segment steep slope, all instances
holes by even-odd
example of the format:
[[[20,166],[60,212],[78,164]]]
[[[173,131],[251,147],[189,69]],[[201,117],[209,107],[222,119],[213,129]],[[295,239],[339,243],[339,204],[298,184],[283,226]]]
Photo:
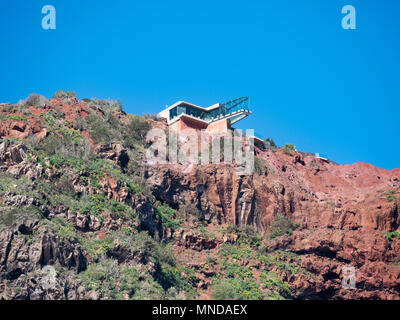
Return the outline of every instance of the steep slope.
[[[146,161],[144,136],[151,126],[167,130],[165,123],[155,118],[144,119],[123,113],[119,103],[93,99],[77,100],[72,93],[58,92],[50,101],[34,94],[17,105],[0,105],[0,267],[0,297],[7,299],[115,299],[172,298],[277,299],[288,298],[311,299],[398,299],[400,294],[400,240],[399,219],[400,169],[391,171],[380,169],[368,164],[339,165],[307,154],[283,149],[256,149],[256,172],[248,177],[234,174],[235,165],[217,165],[195,166],[191,172],[185,174],[180,166],[166,165],[149,166]],[[356,272],[356,289],[342,288],[343,268],[353,266]],[[55,266],[50,289],[46,284],[48,266]]]

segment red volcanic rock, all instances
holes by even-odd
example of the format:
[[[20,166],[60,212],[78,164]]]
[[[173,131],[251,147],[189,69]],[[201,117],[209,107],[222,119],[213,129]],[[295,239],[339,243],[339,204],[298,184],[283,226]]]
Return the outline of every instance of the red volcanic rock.
[[[236,175],[236,165],[197,165],[187,174],[184,166],[164,165],[148,166],[143,160],[140,164],[147,183],[156,199],[178,210],[182,207],[191,214],[198,216],[202,220],[227,225],[251,225],[263,235],[267,251],[281,250],[294,253],[307,273],[289,274],[279,269],[273,270],[289,283],[293,297],[304,299],[400,299],[400,240],[396,237],[389,240],[385,233],[400,231],[399,201],[400,197],[400,169],[384,170],[365,163],[342,165],[297,152],[292,157],[281,150],[263,150],[256,148],[257,157],[264,163],[265,169],[262,174]],[[73,98],[63,99],[57,98],[40,108],[29,107],[30,114],[26,117],[16,111],[8,114],[1,110],[0,138],[14,138],[23,139],[33,135],[40,139],[45,138],[49,131],[41,125],[41,115],[48,112],[58,112],[61,121],[72,123],[78,118],[83,119],[93,111],[103,118],[105,113],[99,108]],[[155,233],[157,224],[154,219],[154,209],[144,194],[135,194],[124,184],[107,176],[99,180],[96,186],[87,183],[88,172],[81,172],[70,179],[76,192],[93,194],[99,186],[107,198],[132,206],[142,219],[142,223],[151,233]],[[4,142],[0,144],[0,170],[34,179],[39,178],[43,169],[40,164],[25,161],[26,155],[23,143],[9,144]],[[104,230],[119,230],[124,223],[116,213],[100,212],[101,219],[93,216],[66,214],[69,221],[78,229],[84,232],[99,232],[99,239],[105,238]],[[178,243],[179,250],[215,250],[224,242],[234,243],[239,239],[233,234],[226,234],[219,240],[208,239],[192,230],[181,234]],[[98,156],[126,169],[129,159],[128,151],[117,142],[96,146],[87,131],[80,130],[81,134],[89,140]],[[270,226],[277,216],[284,216],[297,223],[298,227],[290,235],[269,239]],[[342,285],[344,267],[354,267],[356,275],[356,289],[345,289]],[[120,246],[112,254],[123,260],[128,253]],[[49,179],[55,178],[57,171],[49,166],[44,170]],[[166,122],[149,120],[151,126],[166,129]],[[122,112],[115,112],[115,117],[125,124],[129,119]],[[208,289],[208,282],[203,279],[199,287]],[[172,231],[168,230],[161,235],[170,239]],[[13,194],[3,201],[14,203]],[[46,239],[46,249],[56,247],[56,241],[51,247]],[[254,265],[255,270],[261,266]]]
[[[190,173],[184,174],[180,168],[169,165],[153,167],[149,166],[146,170],[147,180],[157,199],[167,202],[173,207],[186,206],[196,204],[204,219],[224,223],[239,225],[244,224],[251,225],[267,235],[270,224],[277,215],[284,215],[301,225],[291,236],[282,237],[270,244],[270,248],[294,252],[302,258],[302,264],[314,277],[299,275],[288,280],[296,298],[329,299],[387,299],[400,298],[400,268],[396,263],[400,261],[400,248],[399,239],[387,240],[383,232],[390,231],[400,231],[399,203],[400,195],[400,169],[384,170],[365,163],[356,163],[352,165],[340,165],[310,156],[303,157],[300,153],[290,157],[278,149],[277,152],[257,150],[257,156],[265,162],[268,174],[264,175],[238,176],[234,174],[235,166],[195,166]],[[351,290],[342,288],[342,270],[346,265],[355,267],[357,280],[356,289]]]
[[[22,139],[26,138],[30,135],[33,134],[41,136],[44,136],[43,130],[40,125],[39,121],[35,118],[30,118],[26,120],[18,120],[6,119],[0,122],[0,138],[13,138]]]

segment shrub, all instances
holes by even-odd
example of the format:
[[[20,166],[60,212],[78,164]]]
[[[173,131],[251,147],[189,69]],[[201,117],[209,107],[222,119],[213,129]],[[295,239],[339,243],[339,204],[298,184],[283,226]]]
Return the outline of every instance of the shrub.
[[[220,248],[218,252],[218,253],[221,257],[230,258],[238,260],[242,260],[243,259],[247,261],[255,257],[254,256],[253,252],[254,253],[250,246],[249,246],[245,244],[236,245],[227,243],[224,243]]]
[[[224,281],[220,281],[213,285],[212,290],[212,297],[216,300],[231,300],[235,299],[235,291],[231,284],[227,281],[226,280]]]
[[[10,227],[14,225],[17,222],[21,220],[26,218],[31,219],[39,219],[43,218],[42,212],[37,207],[33,206],[28,206],[30,207],[15,208],[5,209],[0,210],[0,226],[3,225]]]
[[[86,129],[86,124],[85,120],[81,119],[83,118],[77,117],[74,120],[74,121],[72,125],[76,130],[81,131]]]
[[[261,240],[262,238],[254,227],[249,225],[243,225],[237,226],[233,225],[229,225],[226,231],[228,233],[234,233],[238,235],[238,243],[242,243],[254,245],[258,246],[261,245]]]
[[[257,284],[252,277],[247,277],[243,278],[239,277],[232,277],[234,278],[222,279],[218,279],[212,287],[212,295],[214,299],[219,299],[230,300],[234,299],[245,300],[263,300],[263,295]]]
[[[65,99],[74,98],[76,97],[76,94],[74,92],[70,91],[66,91],[60,90],[53,94],[53,98]]]
[[[158,114],[150,113],[144,113],[143,116],[145,119],[150,119],[156,121],[160,120],[160,118]]]
[[[299,224],[292,221],[287,217],[285,216],[277,215],[279,216],[275,216],[275,217],[271,224],[269,228],[270,232],[270,237],[273,238],[285,235],[291,235],[294,229],[295,230],[299,225]]]
[[[90,115],[86,116],[85,120],[89,129],[90,135],[93,140],[97,143],[110,143],[118,140],[120,136],[118,132],[114,130],[107,122],[106,120],[95,114]]]
[[[164,205],[159,205],[159,206],[155,208],[158,217],[161,221],[163,225],[169,228],[173,231],[177,229],[181,225],[182,221],[181,219],[177,217],[177,212],[173,209],[168,206]]]
[[[86,98],[83,100],[92,106],[100,108],[103,112],[107,113],[116,112],[122,111],[122,104],[120,100],[110,100],[93,98],[89,99]]]
[[[56,191],[65,195],[67,195],[71,196],[75,195],[75,190],[70,176],[64,175],[63,174],[55,183],[55,187]]]
[[[179,207],[178,213],[179,217],[186,220],[189,216],[193,216],[199,219],[201,219],[202,215],[201,211],[198,208],[194,203],[187,203],[189,204],[184,204]]]
[[[119,299],[134,298],[135,293],[144,285],[141,282],[153,282],[149,274],[140,274],[136,268],[132,267],[125,267],[118,265],[117,261],[110,259],[102,259],[97,263],[91,264],[86,271],[80,274],[80,278],[85,284],[87,289],[99,291],[105,298],[114,299]],[[146,298],[160,298],[161,292],[161,288],[158,288],[156,296],[150,295]],[[153,288],[158,286],[152,283]]]
[[[76,231],[72,223],[67,222],[65,218],[59,217],[54,217],[53,219],[49,220],[42,220],[42,225],[44,225],[48,227],[57,235],[61,238],[64,239],[72,239],[76,240],[78,236]]]
[[[136,142],[140,141],[140,142],[144,141],[145,138],[147,133],[150,129],[150,125],[149,124],[146,120],[139,117],[140,116],[131,115],[130,117],[130,121],[127,128],[127,133],[128,137],[132,137]]]
[[[48,100],[44,97],[38,94],[30,94],[24,103],[28,106],[33,106],[39,108],[43,108],[48,102]]]
[[[266,167],[263,161],[257,157],[254,157],[254,167],[255,171],[258,175],[262,175],[264,172],[266,168]]]
[[[262,287],[265,289],[269,289],[267,290],[266,291],[266,299],[275,300],[280,300],[285,298],[283,297],[290,297],[290,289],[287,283],[286,283],[281,279],[273,272],[262,272],[260,275],[260,279],[262,282]]]
[[[320,169],[320,165],[317,163],[315,159],[314,159],[310,162],[310,166],[317,169]]]
[[[385,231],[387,232],[383,232],[383,233],[388,241],[392,242],[394,238],[400,239],[400,232],[396,231]]]
[[[1,111],[7,113],[15,113],[17,110],[16,106],[8,103],[1,105]]]
[[[290,144],[286,143],[283,147],[283,152],[288,155],[293,156],[296,150],[293,144]]]
[[[266,144],[267,148],[273,148],[273,149],[277,148],[276,144],[275,144],[274,140],[268,137],[266,140]]]
[[[81,136],[75,136],[72,132],[72,134],[65,132],[63,136],[59,136],[58,134],[51,134],[46,137],[43,141],[41,147],[45,154],[50,156],[55,155],[60,158],[64,159],[75,158],[85,160],[89,160],[93,155],[93,151],[89,141],[85,138]]]

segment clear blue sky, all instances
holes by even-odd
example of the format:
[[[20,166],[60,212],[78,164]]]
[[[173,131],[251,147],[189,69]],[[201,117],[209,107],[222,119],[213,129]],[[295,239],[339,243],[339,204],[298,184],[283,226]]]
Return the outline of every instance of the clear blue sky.
[[[252,128],[262,136],[273,138],[278,145],[293,143],[299,150],[324,153],[338,163],[368,162],[380,167],[390,169],[400,166],[400,78],[400,0],[353,0],[207,1],[121,1],[32,0],[20,1],[3,0],[0,4],[0,101],[14,103],[34,92],[50,97],[58,89],[75,91],[79,98],[92,97],[121,99],[126,111],[132,113],[157,112],[166,105],[181,99],[206,106],[244,95],[249,96],[253,114],[236,125],[241,128]],[[44,31],[41,27],[41,7],[48,4],[55,6],[57,13],[57,30]],[[341,26],[341,7],[348,3],[357,9],[357,30],[343,30]]]

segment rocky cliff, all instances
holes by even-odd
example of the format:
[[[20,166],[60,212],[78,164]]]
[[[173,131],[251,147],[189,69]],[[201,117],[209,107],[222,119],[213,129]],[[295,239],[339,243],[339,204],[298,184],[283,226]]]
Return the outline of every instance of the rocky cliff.
[[[400,220],[399,216],[400,168],[392,171],[380,169],[368,164],[339,165],[312,155],[282,148],[255,149],[256,171],[250,176],[235,175],[235,165],[214,165],[196,166],[187,174],[177,165],[148,165],[144,156],[147,147],[144,136],[151,127],[167,129],[164,122],[153,117],[141,118],[124,113],[119,103],[95,99],[80,101],[71,93],[59,92],[50,100],[34,95],[17,105],[0,104],[0,297],[7,299],[164,299],[193,298],[252,299],[397,299],[400,295]],[[355,272],[355,288],[347,288],[341,283],[349,268]]]

